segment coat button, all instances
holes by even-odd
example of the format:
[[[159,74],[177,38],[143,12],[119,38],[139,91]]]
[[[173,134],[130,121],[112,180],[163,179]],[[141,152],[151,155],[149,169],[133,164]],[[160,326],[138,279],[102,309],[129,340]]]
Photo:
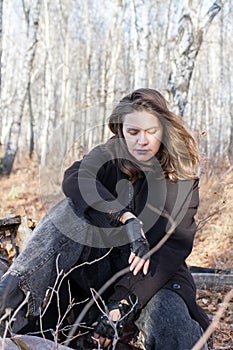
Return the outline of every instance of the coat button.
[[[177,290],[181,288],[181,285],[177,283],[174,283],[172,286],[172,288]]]

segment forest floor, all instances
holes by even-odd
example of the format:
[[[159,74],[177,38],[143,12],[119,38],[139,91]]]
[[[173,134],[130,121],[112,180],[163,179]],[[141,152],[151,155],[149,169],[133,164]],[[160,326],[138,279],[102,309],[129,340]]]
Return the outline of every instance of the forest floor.
[[[200,187],[200,206],[196,219],[198,227],[192,254],[188,259],[188,264],[198,266],[222,269],[233,269],[232,263],[233,261],[233,174],[232,170],[225,167],[217,170],[209,170],[201,176]],[[0,178],[1,196],[0,215],[0,219],[15,215],[26,217],[36,223],[41,219],[46,212],[47,207],[42,194],[41,176],[38,167],[34,161],[24,160],[23,164],[18,161],[15,165],[12,174],[8,177]],[[214,339],[214,349],[223,349],[228,350],[233,349],[233,301],[232,299],[215,330]],[[221,305],[226,294],[233,286],[217,286],[209,290],[198,290],[198,302],[207,312],[210,316],[214,316]]]

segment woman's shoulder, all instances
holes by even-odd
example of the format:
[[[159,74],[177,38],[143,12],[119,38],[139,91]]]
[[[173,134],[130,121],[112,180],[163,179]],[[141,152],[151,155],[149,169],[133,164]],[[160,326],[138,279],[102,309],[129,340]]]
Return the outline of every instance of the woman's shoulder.
[[[106,158],[110,158],[111,160],[112,150],[111,143],[109,139],[107,142],[103,143],[101,143],[97,145],[92,148],[86,153],[84,155],[83,159],[87,157],[95,157]]]
[[[193,177],[195,178],[183,179],[179,179],[175,181],[172,181],[168,178],[166,178],[166,183],[171,187],[180,187],[178,186],[186,187],[192,187],[194,189],[199,186],[199,181],[200,181],[199,177]]]
[[[108,142],[100,144],[99,144],[91,149],[90,151],[83,156],[83,158],[80,162],[80,169],[84,169],[95,170],[96,173],[99,172],[102,174],[106,172],[114,172],[119,171],[115,155]]]
[[[193,197],[197,197],[198,199],[199,187],[199,178],[196,178],[192,179],[180,179],[175,182],[171,182],[168,178],[166,181],[166,186],[167,196],[171,201],[171,198],[178,200],[183,200],[186,198]]]

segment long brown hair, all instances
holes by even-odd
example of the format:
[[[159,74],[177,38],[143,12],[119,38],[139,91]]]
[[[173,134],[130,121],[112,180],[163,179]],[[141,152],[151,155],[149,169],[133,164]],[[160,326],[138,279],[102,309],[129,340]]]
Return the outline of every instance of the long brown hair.
[[[183,119],[169,110],[167,101],[157,90],[146,88],[142,88],[134,91],[123,98],[114,109],[109,118],[108,126],[115,136],[113,137],[122,139],[124,138],[122,128],[123,128],[124,116],[135,111],[146,111],[151,114],[156,116],[160,121],[163,127],[163,136],[160,148],[156,156],[160,164],[164,174],[164,176],[174,182],[180,179],[192,179],[197,178],[197,167],[199,163],[199,153],[196,142],[190,133],[185,127]],[[118,164],[122,171],[129,175],[133,182],[137,180],[141,175],[140,167],[126,159],[119,159]]]

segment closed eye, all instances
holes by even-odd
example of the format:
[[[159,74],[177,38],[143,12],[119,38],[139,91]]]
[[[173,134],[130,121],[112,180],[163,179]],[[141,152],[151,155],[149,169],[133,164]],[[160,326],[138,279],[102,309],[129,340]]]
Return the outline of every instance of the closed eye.
[[[140,130],[134,129],[127,129],[127,132],[131,135],[137,135],[139,131]]]
[[[159,130],[159,128],[155,128],[147,130],[147,133],[151,135],[156,134]]]
[[[153,135],[157,133],[160,129],[159,127],[152,127],[154,128],[150,128],[145,130],[143,130],[147,133],[151,135]],[[138,134],[140,131],[140,129],[128,128],[127,129],[127,133],[133,136]]]

